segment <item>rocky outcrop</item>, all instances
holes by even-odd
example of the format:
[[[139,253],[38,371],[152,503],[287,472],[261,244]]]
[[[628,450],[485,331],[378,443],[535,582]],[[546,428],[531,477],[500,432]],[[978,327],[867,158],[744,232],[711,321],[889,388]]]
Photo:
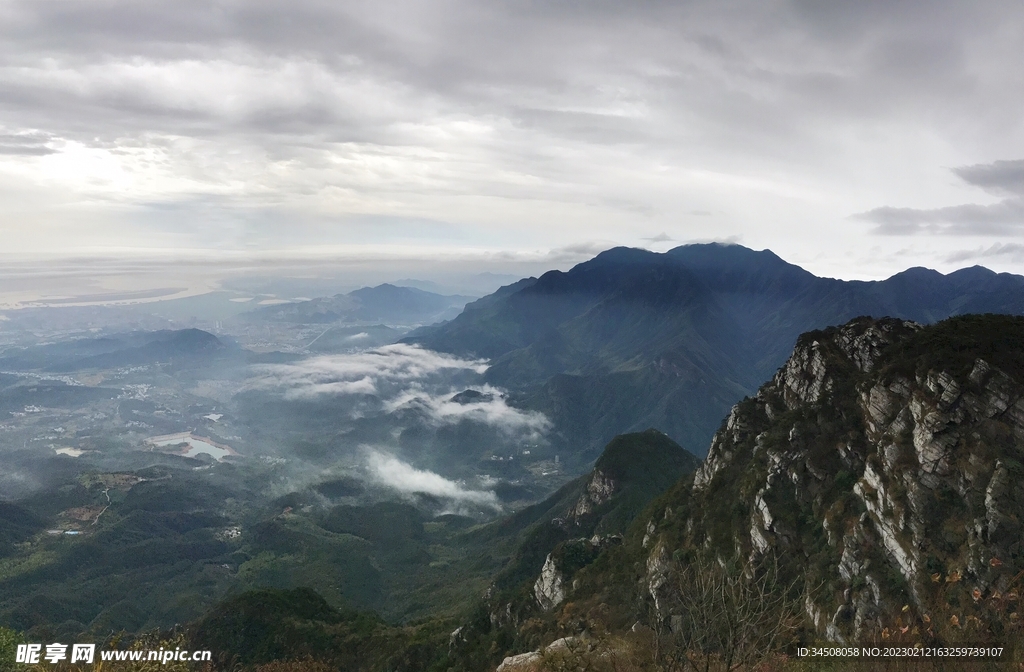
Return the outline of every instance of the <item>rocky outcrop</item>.
[[[611,499],[617,491],[617,482],[596,468],[587,484],[586,490],[569,512],[569,519],[574,522],[595,511],[595,509]]]
[[[496,672],[524,672],[538,670],[543,660],[540,650],[523,653],[505,657],[502,663],[496,668]]]
[[[699,464],[699,460],[657,429],[618,436],[608,444],[590,472],[566,484],[546,500],[525,509],[479,532],[498,541],[496,550],[510,553],[507,563],[495,576],[483,596],[483,606],[488,617],[466,622],[450,642],[454,657],[479,645],[482,640],[497,638],[504,642],[519,641],[517,633],[524,624],[547,619],[542,612],[555,610],[587,588],[588,574],[579,572],[594,562],[609,546],[622,544],[623,535],[638,513],[682,476],[691,473]]]
[[[558,544],[552,552],[548,554],[539,576],[534,583],[533,592],[538,605],[544,610],[550,610],[564,601],[570,589],[573,574],[594,560],[605,547],[623,542],[621,535],[595,535],[590,538],[573,539]]]
[[[549,610],[562,602],[565,598],[565,577],[550,553],[547,557],[539,576],[534,584],[534,595],[540,607],[545,610]]]
[[[648,555],[646,587],[660,613],[665,610],[664,588],[673,551],[712,552],[722,560],[754,560],[772,552],[809,578],[804,610],[820,634],[838,642],[856,638],[904,605],[920,614],[934,607],[938,581],[963,581],[976,595],[1001,594],[1024,559],[1021,525],[1024,510],[1024,352],[1010,352],[1013,343],[1024,343],[1024,319],[974,315],[926,327],[901,320],[860,318],[844,326],[803,335],[789,360],[757,394],[734,407],[713,441],[707,458],[695,475],[686,514],[673,521],[647,524],[642,545]]]
[[[556,657],[561,654],[572,653],[579,653],[591,650],[591,643],[580,637],[571,636],[557,639],[545,647],[537,650],[505,657],[502,663],[496,668],[496,672],[533,672],[542,668],[546,658]]]

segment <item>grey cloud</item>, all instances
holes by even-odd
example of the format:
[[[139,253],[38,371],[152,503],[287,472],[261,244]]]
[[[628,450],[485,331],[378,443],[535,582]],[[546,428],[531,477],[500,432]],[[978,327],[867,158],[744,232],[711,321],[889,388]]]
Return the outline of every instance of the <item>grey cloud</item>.
[[[11,47],[5,60],[25,65],[24,55],[43,51],[62,55],[55,63],[81,76],[66,84],[22,82],[34,108],[47,100],[47,91],[77,108],[95,102],[94,114],[106,109],[131,123],[130,113],[142,114],[142,122],[189,128],[188,119],[212,121],[207,106],[176,105],[133,83],[126,88],[104,78],[99,68],[143,58],[155,65],[179,63],[315,63],[322,67],[321,98],[299,99],[281,107],[256,100],[247,118],[253,129],[327,133],[371,131],[374,119],[385,118],[375,133],[383,132],[392,114],[347,114],[351,104],[326,104],[339,80],[352,76],[398,93],[404,91],[427,103],[419,112],[455,107],[471,115],[496,114],[541,127],[556,136],[594,142],[656,139],[670,129],[621,114],[623,107],[680,103],[689,121],[721,127],[723,112],[731,126],[738,120],[761,129],[792,117],[762,113],[775,106],[758,93],[766,79],[801,98],[808,93],[799,84],[811,66],[792,67],[795,55],[776,48],[793,29],[809,31],[809,50],[827,58],[827,42],[837,40],[836,27],[851,26],[842,32],[850,54],[866,53],[862,71],[836,80],[855,94],[862,94],[857,79],[892,75],[893,64],[916,64],[906,82],[912,89],[924,70],[938,75],[963,68],[957,59],[936,58],[937,48],[957,52],[961,41],[940,19],[959,20],[959,14],[940,7],[915,15],[901,7],[851,10],[839,22],[799,4],[759,8],[741,3],[646,3],[642,11],[589,2],[585,11],[556,3],[492,5],[459,2],[341,3],[299,0],[289,3],[136,3],[132,2],[20,3],[4,27]],[[905,21],[901,28],[935,36],[929,43],[877,39],[886,20]],[[305,77],[298,70],[292,75],[301,95]],[[821,89],[812,96],[835,95]],[[935,23],[921,15],[939,15]],[[793,132],[801,125],[786,121]]]
[[[1024,262],[1024,244],[1010,243],[996,243],[988,247],[984,247],[968,250],[961,250],[947,255],[944,259],[947,263],[959,263],[976,260],[989,260],[1003,258],[1017,263]]]
[[[995,235],[1020,232],[1024,226],[1024,199],[1008,199],[992,205],[969,204],[933,209],[900,208],[886,206],[855,215],[855,218],[875,223],[874,233],[886,235],[907,235],[921,233],[934,233],[956,235]]]
[[[954,168],[953,172],[967,182],[998,195],[1009,195],[1024,196],[1024,159],[1020,160],[1002,160],[987,164],[981,164]]]
[[[885,206],[852,216],[857,219],[877,224],[872,233],[887,235],[909,235],[921,233],[931,233],[955,235],[994,235],[1018,233],[1024,229],[1024,160],[1016,160],[974,165],[954,168],[953,172],[968,183],[994,193],[1012,196],[992,205],[968,204],[931,209],[921,209]]]
[[[47,135],[38,133],[24,133],[20,134],[0,133],[0,154],[4,155],[25,156],[42,156],[54,153],[58,150],[47,146],[53,139]]]
[[[722,211],[729,192],[713,203],[678,176],[699,168],[752,181],[770,179],[809,190],[845,156],[857,168],[884,157],[889,138],[910,135],[964,139],[980,147],[1017,132],[1024,97],[1013,29],[1021,23],[1020,8],[1009,2],[958,3],[949,1],[830,3],[803,0],[760,2],[537,2],[477,3],[460,0],[332,3],[322,0],[148,3],[125,0],[82,0],[70,3],[13,0],[0,15],[0,121],[9,129],[44,132],[55,138],[107,151],[147,155],[127,173],[152,175],[153,194],[122,188],[107,198],[114,209],[131,200],[130,220],[208,249],[246,239],[253,204],[269,209],[272,224],[293,232],[328,221],[343,236],[361,237],[344,219],[354,213],[445,219],[454,212],[471,225],[461,235],[466,247],[500,248],[510,241],[532,250],[549,231],[577,231],[545,246],[557,247],[584,237],[614,238],[612,231],[660,230],[681,239],[697,234],[687,212]],[[220,198],[209,228],[224,232],[183,231],[181,222],[209,220],[203,196]],[[161,199],[182,204],[180,210],[152,225],[145,205]],[[508,205],[523,206],[506,217],[540,222],[532,239],[501,217]],[[877,211],[869,218],[931,231],[891,212]],[[758,205],[757,209],[771,226],[793,214]],[[848,138],[874,138],[874,149],[849,146]],[[287,245],[274,238],[259,244]]]
[[[27,145],[6,145],[0,144],[0,154],[5,155],[36,156],[43,156],[54,153],[57,151],[47,147]]]

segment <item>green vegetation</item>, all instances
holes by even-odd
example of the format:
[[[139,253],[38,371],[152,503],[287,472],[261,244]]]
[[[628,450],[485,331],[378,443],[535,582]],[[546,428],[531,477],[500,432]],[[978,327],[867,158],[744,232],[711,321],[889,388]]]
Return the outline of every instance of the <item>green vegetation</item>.
[[[380,669],[382,665],[396,650],[397,631],[387,626],[376,616],[357,612],[343,612],[334,608],[315,592],[307,588],[288,590],[265,589],[246,592],[226,600],[208,613],[196,624],[191,635],[191,648],[215,651],[218,665],[228,668],[238,664],[249,665],[279,660],[298,660],[313,658],[339,664],[343,669],[362,670]]]
[[[911,377],[929,371],[946,371],[961,379],[971,372],[977,359],[982,359],[1018,381],[1024,380],[1024,317],[988,314],[953,317],[923,329],[912,338],[899,342],[886,353],[885,367],[888,374],[902,373]]]
[[[15,657],[17,645],[25,641],[20,633],[0,625],[0,672],[13,672],[18,666],[15,662]]]
[[[25,633],[34,639],[95,637],[120,628],[141,632],[190,621],[189,646],[215,650],[217,669],[243,668],[274,672],[332,669],[454,671],[494,668],[508,654],[540,649],[558,637],[588,635],[540,658],[538,670],[616,670],[723,669],[740,660],[742,669],[803,670],[807,665],[781,656],[752,654],[758,636],[781,624],[786,636],[812,642],[812,631],[792,626],[805,590],[839,599],[846,587],[858,594],[873,589],[861,575],[846,585],[837,577],[842,535],[868,517],[855,486],[873,492],[860,478],[867,463],[880,472],[910,469],[917,461],[907,433],[893,438],[894,456],[881,455],[867,440],[861,397],[874,384],[945,370],[964,380],[980,357],[1020,382],[1024,373],[1024,319],[970,315],[918,330],[905,328],[871,371],[860,371],[832,340],[835,328],[804,335],[801,346],[816,341],[831,378],[817,403],[786,403],[784,389],[769,388],[739,403],[732,425],[721,429],[721,467],[707,487],[692,490],[697,460],[666,435],[653,429],[615,437],[596,460],[593,471],[572,481],[544,500],[486,525],[458,515],[431,516],[429,504],[374,500],[361,482],[342,476],[288,491],[273,467],[158,468],[133,472],[89,473],[66,479],[46,494],[0,508],[0,590],[0,621],[20,632],[0,629],[0,649]],[[974,570],[997,588],[977,597],[961,576],[973,541],[969,523],[986,510],[987,463],[999,458],[1009,477],[1007,526],[1020,524],[1020,439],[999,420],[985,420],[958,447],[953,459],[974,490],[943,481],[921,496],[922,522],[931,532],[920,550],[922,564],[940,579],[910,587],[876,536],[863,541],[872,579],[891,602],[879,610],[878,638],[894,642],[914,631],[929,641],[994,641],[1020,632],[1015,583],[1024,552],[1020,539],[997,563]],[[773,535],[787,550],[771,568],[749,564],[751,518],[760,497],[771,511]],[[550,611],[541,610],[533,595],[533,584],[549,554],[563,574],[566,600]],[[652,610],[649,537],[663,549],[666,582],[660,597],[691,617],[676,623]],[[885,472],[886,516],[900,517],[915,486]],[[330,440],[303,443],[302,454],[313,463],[330,461]],[[750,605],[769,583],[781,601],[759,610]],[[535,352],[506,363],[527,369],[544,364]],[[565,332],[580,342],[594,335],[574,322]],[[81,520],[68,513],[105,506],[103,516]],[[695,615],[711,610],[719,624],[701,629]],[[57,523],[77,528],[81,535],[46,534]],[[910,609],[916,590],[934,612]],[[757,620],[748,638],[734,615]],[[769,648],[784,648],[779,629]],[[778,457],[800,459],[780,470]],[[551,384],[576,385],[590,373],[574,379]],[[729,643],[718,635],[736,625]]]

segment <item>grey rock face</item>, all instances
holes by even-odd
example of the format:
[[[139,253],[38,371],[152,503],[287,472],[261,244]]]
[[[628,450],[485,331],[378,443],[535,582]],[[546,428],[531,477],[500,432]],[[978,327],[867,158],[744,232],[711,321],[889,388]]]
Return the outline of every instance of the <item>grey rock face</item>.
[[[549,610],[561,603],[565,598],[565,577],[553,558],[549,553],[539,576],[534,585],[534,596],[542,609]]]
[[[835,641],[852,641],[878,622],[879,615],[908,602],[915,609],[926,610],[932,573],[957,571],[978,590],[1005,590],[1008,577],[1023,567],[995,569],[1024,556],[1021,526],[1024,510],[1024,384],[980,357],[968,368],[915,370],[889,364],[886,348],[914,337],[923,327],[908,321],[859,319],[840,328],[806,335],[778,373],[752,398],[737,405],[714,438],[707,459],[694,476],[692,514],[682,529],[693,530],[688,548],[711,548],[713,540],[723,561],[739,557],[754,560],[770,552],[797,563],[811,563],[833,581],[828,591],[808,592],[805,608],[821,635]],[[648,554],[646,590],[662,610],[672,549],[651,525],[642,543]],[[726,545],[711,530],[722,528],[721,514],[745,516],[731,523],[731,538]],[[733,509],[718,508],[715,520],[703,512],[723,498],[736,502]]]
[[[581,563],[585,564],[593,560],[606,547],[616,544],[621,544],[623,538],[618,534],[610,535],[595,535],[590,538],[580,538],[568,540],[556,546],[554,551],[548,554],[538,577],[534,583],[533,592],[538,605],[545,610],[550,610],[564,601],[571,589],[575,589],[575,584],[572,580],[574,572],[581,568]],[[566,561],[566,556],[571,556],[572,560]]]
[[[617,485],[615,481],[598,470],[595,470],[587,486],[587,490],[579,499],[569,514],[570,519],[577,519],[592,512],[598,507],[611,499],[617,490]]]

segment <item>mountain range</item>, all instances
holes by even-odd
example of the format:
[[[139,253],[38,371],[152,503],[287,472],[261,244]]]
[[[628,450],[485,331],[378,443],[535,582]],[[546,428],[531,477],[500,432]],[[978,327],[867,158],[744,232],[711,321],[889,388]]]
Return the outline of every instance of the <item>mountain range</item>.
[[[565,272],[552,270],[538,278],[527,278],[470,304],[452,321],[416,330],[402,340],[438,351],[492,359],[487,382],[512,390],[519,405],[548,414],[558,431],[555,437],[585,464],[594,461],[600,448],[617,434],[657,427],[692,452],[703,455],[722,418],[736,401],[750,394],[784,362],[799,334],[866,315],[898,317],[926,324],[964,313],[1024,314],[1024,277],[973,267],[946,274],[914,267],[882,281],[848,281],[819,277],[766,251],[713,243],[682,246],[664,253],[628,248],[613,248]]]
[[[153,400],[118,398],[144,371],[111,387],[71,386],[54,377],[1,374],[0,410],[26,423],[20,450],[27,455],[38,435],[90,448],[80,456],[58,455],[63,470],[31,495],[0,506],[0,639],[10,634],[51,641],[192,622],[177,634],[192,648],[215,650],[217,670],[288,661],[289,669],[443,670],[636,669],[805,669],[799,661],[764,661],[796,643],[1011,644],[1024,638],[1019,609],[1023,563],[1024,490],[1024,278],[975,267],[948,274],[914,268],[878,283],[819,278],[767,251],[715,244],[686,246],[661,254],[619,247],[566,271],[521,280],[470,304],[454,319],[410,332],[406,340],[435,350],[490,360],[485,388],[475,376],[437,398],[453,414],[491,402],[544,412],[551,420],[549,440],[566,466],[561,487],[539,502],[527,476],[559,464],[547,446],[516,446],[516,461],[483,461],[500,434],[474,431],[470,420],[432,429],[425,409],[416,409],[418,434],[365,414],[363,397],[281,400],[254,388],[218,409],[190,398],[195,369],[284,361],[280,352],[257,355],[202,331],[137,333],[8,350],[1,367],[59,372],[170,362],[158,368],[179,383]],[[164,405],[178,399],[180,418],[282,452],[216,463],[92,441],[104,424],[70,427],[69,404],[37,403],[44,385],[91,393],[104,402],[77,415],[110,423],[115,437],[142,420],[151,435]],[[339,470],[339,446],[369,444],[397,441],[419,483],[454,464],[485,464],[487,476],[478,481],[512,510],[486,523],[424,491],[397,497],[363,467]],[[329,321],[338,349],[350,338],[368,343],[393,339],[402,329],[358,325],[342,310]],[[306,325],[329,313],[326,298],[296,321]],[[378,292],[382,312],[392,289]],[[260,310],[299,310],[305,303]]]

